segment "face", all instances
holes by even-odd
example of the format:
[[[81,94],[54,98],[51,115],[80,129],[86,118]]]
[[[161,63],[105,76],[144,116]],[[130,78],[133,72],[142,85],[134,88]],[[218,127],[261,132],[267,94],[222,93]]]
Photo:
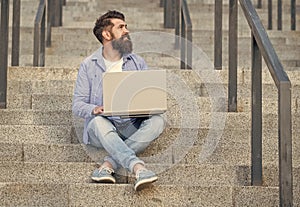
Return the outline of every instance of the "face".
[[[121,55],[129,53],[133,52],[132,51],[132,43],[129,34],[129,30],[127,29],[127,25],[123,20],[117,19],[113,19],[111,20],[114,25],[111,29],[110,32],[110,33],[112,40],[112,48],[119,51]]]

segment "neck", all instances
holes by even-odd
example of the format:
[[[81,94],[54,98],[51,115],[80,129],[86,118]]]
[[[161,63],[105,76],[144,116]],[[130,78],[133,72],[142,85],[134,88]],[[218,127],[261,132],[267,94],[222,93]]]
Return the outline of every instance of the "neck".
[[[103,56],[106,60],[111,61],[113,62],[121,59],[121,53],[120,55],[119,51],[113,49],[111,45],[112,44],[105,44],[103,47]]]

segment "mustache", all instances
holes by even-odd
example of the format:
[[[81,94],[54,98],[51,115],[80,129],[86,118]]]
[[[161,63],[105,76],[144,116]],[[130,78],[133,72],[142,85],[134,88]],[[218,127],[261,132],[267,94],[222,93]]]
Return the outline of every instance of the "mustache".
[[[124,40],[126,38],[131,41],[131,39],[129,35],[130,34],[125,34],[127,35],[124,35],[119,39]]]

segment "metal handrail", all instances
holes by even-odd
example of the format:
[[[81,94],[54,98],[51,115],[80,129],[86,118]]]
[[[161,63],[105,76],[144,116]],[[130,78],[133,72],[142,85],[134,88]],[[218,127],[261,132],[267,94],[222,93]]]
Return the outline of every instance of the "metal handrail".
[[[8,37],[9,17],[9,0],[1,0],[1,25],[0,29],[1,33],[0,40],[0,108],[6,108],[6,104],[7,86],[7,72],[8,60],[7,62],[8,56]]]
[[[291,0],[291,30],[296,30],[296,0]]]
[[[6,108],[7,85],[7,77],[8,57],[8,47],[9,37],[8,39],[9,33],[9,0],[1,0],[1,23],[0,50],[0,108]],[[11,66],[19,66],[20,36],[20,0],[13,0],[13,12],[12,35],[12,39],[11,62]]]
[[[181,69],[191,69],[192,67],[192,45],[191,47],[192,41],[192,24],[190,16],[190,14],[186,0],[181,0],[181,47]]]
[[[20,6],[21,8],[20,0],[13,0],[13,15],[12,34],[12,48],[11,65],[14,66],[19,66],[19,62],[20,44]]]
[[[182,69],[191,69],[192,65],[192,22],[190,16],[190,14],[186,0],[160,0],[160,6],[164,6],[164,27],[169,28],[175,28],[175,49],[180,49],[180,54],[181,58],[180,67]]]
[[[45,0],[40,0],[39,4],[34,23],[34,47],[33,62],[33,66],[44,66],[45,64],[45,18],[46,8],[46,4]]]
[[[251,179],[252,185],[262,185],[262,62],[261,57],[263,57],[267,66],[278,89],[278,101],[279,151],[279,180],[280,202],[280,206],[293,206],[293,200],[292,155],[291,111],[291,83],[274,49],[255,9],[250,0],[239,0],[239,1],[252,33],[252,79],[251,83],[252,87],[252,137],[251,141],[252,145],[252,162]],[[236,110],[236,88],[233,89],[233,93],[231,95],[231,86],[236,87],[237,83],[237,66],[237,12],[238,0],[230,0],[229,27],[230,27],[229,42],[229,47],[234,47],[229,50],[229,78],[229,90],[228,105],[232,107],[231,110]]]
[[[34,49],[33,66],[44,66],[45,64],[45,47],[50,47],[51,45],[51,31],[52,27],[61,26],[62,26],[62,7],[67,4],[65,0],[48,0],[47,4],[46,5],[46,0],[40,0],[34,23]],[[47,38],[45,43],[45,30],[46,32],[45,24],[45,20],[46,14],[47,12]],[[46,7],[47,7],[47,11],[46,12]]]
[[[222,26],[223,4],[223,0],[215,0],[215,4],[214,19],[215,22],[214,27],[214,44],[215,42],[214,51],[214,68],[217,70],[221,70],[222,68],[222,41],[223,37],[222,30]]]
[[[291,25],[290,29],[292,30],[296,30],[296,0],[291,0],[290,7],[290,17]],[[277,0],[277,28],[278,30],[282,30],[282,0]],[[267,1],[268,5],[268,27],[266,27],[270,30],[273,29],[272,20],[273,13],[272,0],[269,0]],[[257,4],[257,8],[262,8],[262,1],[260,0],[258,0]]]

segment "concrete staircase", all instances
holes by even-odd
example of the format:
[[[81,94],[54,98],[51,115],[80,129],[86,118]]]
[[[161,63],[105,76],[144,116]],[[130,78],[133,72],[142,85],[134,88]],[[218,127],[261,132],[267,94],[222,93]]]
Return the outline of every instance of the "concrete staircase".
[[[271,77],[264,65],[263,74],[263,150],[264,182],[263,186],[251,186],[251,167],[250,140],[251,136],[250,63],[250,32],[242,15],[239,11],[239,32],[238,113],[226,113],[226,107],[228,72],[226,68],[227,62],[227,20],[226,13],[229,5],[224,4],[224,53],[223,60],[225,67],[222,71],[205,70],[200,74],[202,67],[208,68],[213,59],[213,0],[188,0],[193,24],[193,43],[203,50],[204,64],[191,71],[179,69],[178,51],[174,50],[166,42],[156,46],[161,50],[140,53],[151,68],[166,68],[168,72],[168,112],[164,115],[169,124],[162,135],[141,155],[152,169],[158,173],[160,179],[150,188],[136,193],[133,188],[134,177],[121,170],[118,176],[118,184],[108,185],[91,183],[90,175],[100,158],[104,156],[105,152],[97,152],[80,144],[81,128],[76,126],[79,120],[72,116],[71,111],[72,94],[79,64],[85,57],[98,48],[99,44],[93,36],[92,31],[95,19],[109,9],[119,9],[125,13],[130,31],[136,42],[151,42],[151,39],[139,39],[153,33],[163,36],[175,34],[173,29],[163,29],[163,9],[159,7],[159,0],[100,1],[68,0],[63,12],[64,16],[63,27],[53,28],[52,47],[47,49],[45,68],[32,68],[33,22],[37,2],[33,0],[23,0],[22,4],[21,53],[20,67],[10,67],[8,73],[8,108],[0,111],[0,206],[271,206],[279,206],[278,164],[277,92]],[[300,206],[300,142],[299,131],[300,115],[299,110],[300,99],[300,33],[289,31],[284,26],[284,31],[267,31],[292,83],[294,200],[294,206]],[[266,5],[258,11],[266,23]],[[135,44],[135,48],[139,51],[152,45]],[[215,97],[216,90],[221,88],[224,93],[222,97]],[[214,75],[214,80],[208,80],[202,74]]]

